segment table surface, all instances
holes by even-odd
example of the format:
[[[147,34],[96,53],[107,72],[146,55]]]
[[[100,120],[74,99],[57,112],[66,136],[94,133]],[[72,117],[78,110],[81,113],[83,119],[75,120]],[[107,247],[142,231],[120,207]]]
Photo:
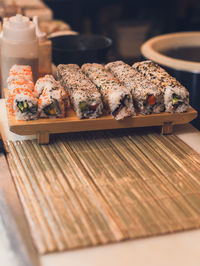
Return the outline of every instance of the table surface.
[[[40,256],[41,266],[54,266],[56,265],[63,266],[69,265],[72,266],[112,266],[110,265],[120,266],[124,265],[129,266],[156,266],[160,265],[165,266],[173,266],[177,265],[186,266],[199,266],[200,256],[200,247],[199,243],[200,235],[200,230],[186,231],[188,232],[175,233],[162,236],[127,241],[116,244],[112,244],[96,247],[64,252],[60,253],[56,253]],[[189,145],[195,150],[200,153],[200,131],[199,131],[189,124],[184,125],[174,126],[174,133]],[[0,100],[0,125],[2,135],[10,140],[27,139],[26,137],[19,136],[8,131],[7,118],[5,107],[5,100]],[[6,254],[3,253],[3,247],[0,239],[0,254],[1,262],[6,261]],[[29,136],[28,138],[35,138],[35,136]],[[6,265],[5,262],[1,265]]]

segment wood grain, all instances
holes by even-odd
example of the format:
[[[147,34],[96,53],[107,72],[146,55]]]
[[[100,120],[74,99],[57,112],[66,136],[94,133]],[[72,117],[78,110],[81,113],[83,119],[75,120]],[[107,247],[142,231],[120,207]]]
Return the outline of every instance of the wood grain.
[[[47,119],[40,119],[32,121],[17,121],[12,115],[8,115],[8,118],[10,131],[20,135],[29,135],[38,134],[39,143],[48,143],[48,134],[57,133],[78,132],[82,131],[105,130],[109,129],[130,128],[138,127],[161,126],[166,125],[166,123],[171,123],[171,125],[188,123],[197,117],[197,113],[191,106],[187,113],[165,113],[146,115],[138,114],[137,116],[133,116],[120,121],[113,119],[110,115],[106,115],[96,119],[78,119],[75,114],[73,110],[68,109],[67,118]]]
[[[39,256],[35,248],[34,248],[27,222],[24,214],[23,209],[18,196],[7,164],[5,155],[1,153],[0,156],[0,190],[4,195],[4,197],[1,196],[0,203],[1,201],[0,211],[1,243],[5,245],[3,250],[1,250],[1,255],[5,249],[5,254],[8,258],[6,265],[32,265],[36,266],[40,265]]]
[[[61,133],[78,132],[100,130],[116,129],[129,128],[141,127],[160,126],[162,127],[162,134],[171,134],[173,130],[173,125],[178,124],[184,124],[188,123],[197,117],[197,111],[190,107],[188,111],[184,113],[168,113],[164,112],[159,114],[143,115],[139,113],[135,116],[129,117],[119,121],[115,120],[111,115],[103,115],[102,117],[95,119],[79,119],[71,108],[68,108],[67,112],[67,116],[64,118],[46,119],[42,119],[27,121],[16,120],[14,115],[8,113],[8,122],[10,131],[19,135],[36,135],[39,144],[48,144],[49,140],[50,134]],[[7,89],[4,89],[5,96],[7,96]]]
[[[144,130],[137,129],[73,133],[56,137],[49,145],[38,145],[35,140],[8,142],[9,155],[8,159],[15,184],[25,211],[36,247],[41,254],[56,251],[67,250],[137,238],[150,236],[198,228],[200,227],[200,155],[193,150],[174,135],[163,136],[148,128]]]

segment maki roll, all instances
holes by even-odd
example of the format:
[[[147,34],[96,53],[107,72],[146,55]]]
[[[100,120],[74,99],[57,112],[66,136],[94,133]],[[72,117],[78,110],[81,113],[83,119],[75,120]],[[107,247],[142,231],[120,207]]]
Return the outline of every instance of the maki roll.
[[[67,104],[67,99],[68,97],[66,92],[60,84],[60,82],[55,80],[53,76],[51,75],[45,75],[45,76],[38,79],[35,85],[34,89],[34,93],[35,97],[39,98],[40,96],[46,88],[52,90],[61,90],[62,99],[66,106]]]
[[[20,78],[12,80],[13,81],[9,82],[8,87],[8,91],[11,91],[16,88],[25,88],[31,91],[35,90],[34,89],[34,83],[31,81],[29,81],[22,77],[20,77]]]
[[[135,115],[135,112],[133,104],[132,96],[129,90],[119,83],[119,81],[109,72],[102,66],[104,65],[93,63],[94,64],[87,63],[89,64],[84,64],[81,68],[82,70],[96,86],[99,90],[102,96],[104,102],[107,108],[111,114],[116,120],[120,120],[132,115]]]
[[[8,86],[7,99],[7,107],[10,114],[12,114],[14,110],[13,108],[14,104],[14,98],[16,95],[21,93],[21,90],[23,93],[25,89],[27,91],[31,93],[32,93],[33,89],[33,83],[32,85],[28,83],[24,80],[23,79],[21,80],[13,80],[11,84]],[[21,82],[18,82],[19,81]]]
[[[36,99],[31,91],[27,89],[21,88],[22,89],[17,89],[13,90],[13,112],[17,120],[30,120],[37,119],[38,117],[38,100]]]
[[[74,64],[62,65],[62,64],[57,67],[57,76],[61,84],[68,93],[70,102],[78,118],[82,119],[87,118],[96,118],[102,115],[103,109],[103,103],[101,97],[101,95],[96,87],[81,71],[78,65]]]
[[[39,78],[36,82],[34,89],[34,93],[35,97],[39,98],[45,88],[50,88],[54,85],[55,81],[55,80],[52,75],[46,75],[43,77]]]
[[[132,95],[134,103],[138,110],[143,114],[159,113],[164,111],[164,98],[163,89],[159,87],[152,83],[147,79],[140,73],[130,66],[122,61],[117,61],[106,64],[105,68],[113,74],[120,82],[123,85],[128,89]]]
[[[12,114],[14,111],[14,97],[18,94],[26,92],[28,92],[32,93],[32,92],[34,88],[34,84],[32,78],[32,74],[31,67],[29,66],[13,65],[15,66],[11,67],[8,79],[8,85],[7,102],[7,106],[10,114]]]
[[[29,81],[33,82],[33,75],[32,71],[31,66],[27,65],[18,65],[16,64],[12,66],[9,72],[9,76],[7,80],[8,85],[8,87],[10,83],[14,80],[20,79],[22,78],[29,82]]]
[[[178,113],[187,111],[189,107],[189,93],[185,87],[178,81],[173,77],[169,75],[166,71],[157,64],[149,60],[147,61],[140,62],[133,64],[133,68],[143,75],[144,76],[150,81],[157,86],[163,89],[164,93],[164,100],[165,108],[166,112],[172,112],[172,113],[176,112]]]
[[[66,116],[66,105],[65,101],[63,97],[63,90],[61,86],[59,87],[57,86],[57,82],[54,82],[51,87],[46,87],[43,91],[39,98],[38,103],[38,109],[40,116],[40,117],[51,118],[62,118]]]

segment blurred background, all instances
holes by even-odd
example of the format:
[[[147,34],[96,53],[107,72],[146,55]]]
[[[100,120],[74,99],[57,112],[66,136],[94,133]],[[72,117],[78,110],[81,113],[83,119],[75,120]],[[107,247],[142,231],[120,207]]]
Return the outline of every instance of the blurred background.
[[[37,14],[44,29],[50,33],[60,28],[74,31],[80,33],[90,33],[103,34],[113,39],[113,46],[109,53],[109,60],[122,59],[128,63],[132,63],[140,58],[140,46],[148,39],[155,36],[166,33],[186,31],[200,31],[200,0],[169,0],[165,1],[157,0],[142,0],[138,1],[134,0],[43,0],[0,0],[0,17],[7,16],[11,16],[17,13],[21,13],[26,16],[32,17]],[[60,20],[64,23],[60,24],[52,24],[52,20]]]
[[[129,63],[137,60],[140,56],[140,48],[141,44],[151,37],[166,33],[185,31],[196,31],[200,30],[200,0],[170,0],[166,1],[154,0],[142,0],[138,1],[134,0],[44,0],[45,4],[53,10],[54,18],[63,20],[70,24],[72,29],[80,33],[94,33],[106,35],[113,39],[113,46],[109,55],[110,59],[122,59]]]
[[[78,0],[0,0],[0,19],[16,15],[18,13],[29,17],[38,16],[41,30],[46,32],[49,38],[55,37],[55,34],[62,35],[71,34],[75,35],[80,34],[99,34],[112,38],[112,46],[107,55],[106,61],[122,60],[129,64],[142,60],[140,49],[141,45],[151,38],[159,35],[176,32],[193,31],[200,31],[200,0],[166,0],[168,1],[157,0]],[[177,69],[169,69],[164,66],[169,73],[173,75],[189,89],[190,93],[190,101],[193,107],[199,111],[198,124],[197,126],[200,130],[200,73],[197,71],[192,72],[188,71],[180,71]],[[56,55],[59,61],[63,58]],[[53,42],[53,51],[55,50],[55,46]],[[200,50],[198,45],[198,55]],[[67,43],[64,43],[65,48]],[[53,59],[55,54],[53,52]]]

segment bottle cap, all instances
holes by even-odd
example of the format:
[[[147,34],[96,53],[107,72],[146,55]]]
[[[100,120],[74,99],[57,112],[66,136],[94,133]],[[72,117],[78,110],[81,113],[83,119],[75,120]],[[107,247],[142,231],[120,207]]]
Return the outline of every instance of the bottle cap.
[[[22,16],[21,14],[17,14],[17,15],[10,18],[8,18],[4,19],[3,24],[3,38],[7,39],[7,40],[19,42],[24,41],[32,41],[36,39],[36,36],[35,27],[34,23],[30,21],[28,17]]]
[[[38,18],[39,17],[35,16],[33,18],[33,23],[35,24],[37,39],[38,37],[39,42],[42,42],[47,40],[47,35],[46,33],[41,31],[39,27]]]

